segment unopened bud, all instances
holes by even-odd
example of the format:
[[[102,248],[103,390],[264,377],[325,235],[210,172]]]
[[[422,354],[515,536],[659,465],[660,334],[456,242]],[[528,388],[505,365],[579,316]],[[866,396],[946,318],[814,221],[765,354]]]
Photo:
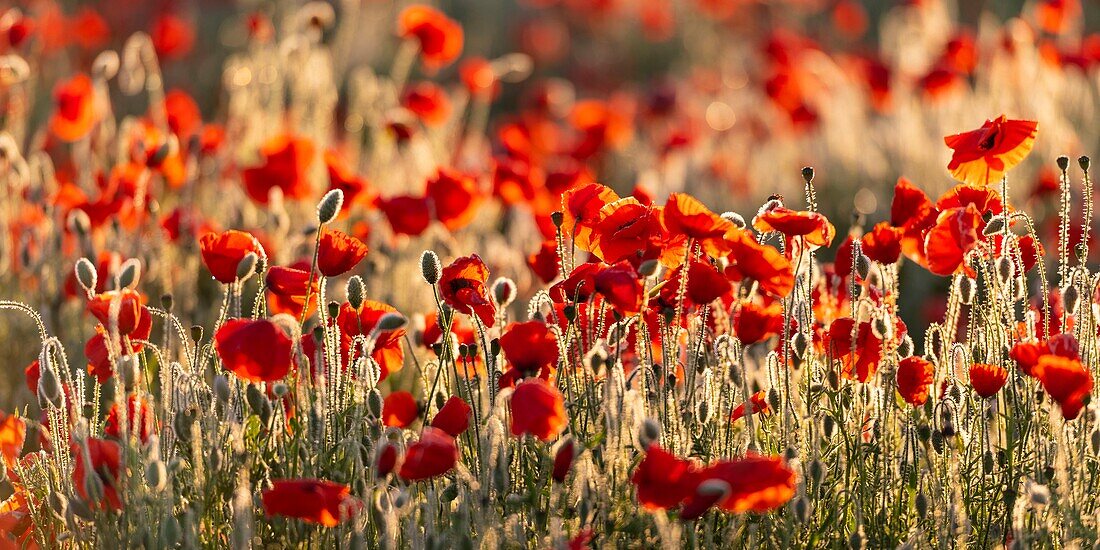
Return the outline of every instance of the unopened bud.
[[[98,275],[94,266],[91,261],[86,258],[81,258],[77,261],[74,269],[76,278],[78,282],[86,293],[90,296],[94,295],[98,280]]]
[[[421,272],[424,279],[428,284],[433,285],[439,281],[442,269],[439,257],[433,250],[425,250],[421,256]]]
[[[368,411],[376,418],[381,418],[384,401],[380,391],[376,388],[369,391],[367,399]]]
[[[642,448],[646,449],[653,443],[659,441],[661,432],[659,423],[654,418],[646,418],[640,427],[638,435],[639,442]]]
[[[55,369],[51,367],[47,367],[43,365],[40,371],[40,375],[37,388],[37,392],[40,408],[46,410],[53,408],[60,408],[62,404],[61,395],[61,384]]]
[[[255,269],[258,261],[258,257],[254,252],[249,252],[241,259],[237,266],[236,276],[238,281],[243,282],[247,280],[255,273]]]
[[[960,299],[963,303],[968,305],[972,303],[976,294],[977,284],[973,278],[965,276],[961,276],[956,279]]]
[[[512,280],[505,277],[500,277],[493,283],[492,290],[494,299],[499,307],[504,308],[511,304],[515,299],[517,291],[515,283]]]
[[[358,311],[362,305],[365,298],[365,287],[362,278],[357,275],[350,277],[347,284],[346,293],[348,302],[354,310]]]
[[[167,473],[165,463],[159,460],[152,460],[146,465],[145,474],[146,481],[151,489],[156,492],[162,491],[167,484]]]
[[[377,322],[376,329],[383,332],[395,331],[404,328],[407,324],[407,318],[403,315],[397,312],[388,312],[381,316]]]
[[[738,213],[730,211],[732,212],[723,212],[720,217],[730,222],[739,229],[744,229],[747,225],[746,221],[743,216]]]
[[[1004,215],[995,215],[987,222],[982,234],[988,236],[992,236],[1003,231],[1005,227],[1005,219]]]
[[[1078,289],[1076,285],[1071,284],[1062,290],[1063,306],[1065,311],[1070,314],[1075,314],[1079,304],[1079,297],[1080,297]]]
[[[229,379],[224,375],[220,374],[214,377],[213,385],[214,393],[218,401],[222,403],[223,405],[228,403],[231,393]]]
[[[341,211],[344,199],[343,191],[339,189],[332,189],[324,195],[318,204],[317,209],[318,220],[320,224],[326,224],[332,222]]]

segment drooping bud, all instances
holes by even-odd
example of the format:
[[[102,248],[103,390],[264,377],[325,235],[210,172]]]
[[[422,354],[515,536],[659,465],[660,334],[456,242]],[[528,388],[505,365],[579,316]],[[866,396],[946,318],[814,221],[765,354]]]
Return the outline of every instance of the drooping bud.
[[[236,276],[238,281],[243,282],[249,279],[255,272],[258,261],[258,257],[255,253],[249,252],[241,259],[237,266]]]
[[[376,418],[381,418],[384,401],[380,391],[375,388],[368,393],[367,399],[368,411]]]
[[[439,281],[442,269],[439,257],[433,250],[425,250],[422,254],[420,259],[422,276],[428,284],[433,285]]]
[[[804,358],[805,354],[808,349],[808,340],[805,334],[801,331],[794,334],[791,341],[791,348],[795,358],[800,361]]]
[[[898,353],[901,358],[909,357],[913,354],[914,346],[912,338],[907,333],[901,340],[898,345],[897,350]]]
[[[504,277],[500,277],[493,283],[492,290],[494,299],[499,307],[504,308],[511,304],[515,299],[517,291],[515,283],[511,279]]]
[[[381,316],[377,322],[376,329],[383,332],[395,331],[404,328],[408,322],[406,317],[400,313],[396,312],[388,312]]]
[[[317,209],[318,220],[320,224],[326,224],[332,222],[342,209],[344,198],[343,190],[337,189],[332,189],[324,195],[318,204]]]
[[[62,405],[62,396],[61,383],[55,369],[44,365],[40,368],[40,375],[37,388],[37,395],[41,409],[46,410],[53,408],[60,408]]]

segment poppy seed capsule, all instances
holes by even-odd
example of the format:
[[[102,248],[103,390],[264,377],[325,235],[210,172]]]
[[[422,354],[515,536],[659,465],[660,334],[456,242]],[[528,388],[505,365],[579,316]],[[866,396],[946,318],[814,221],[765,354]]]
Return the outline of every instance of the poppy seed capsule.
[[[429,284],[434,285],[439,281],[442,267],[438,256],[434,251],[426,250],[422,253],[420,261],[422,278]]]
[[[236,268],[236,277],[238,281],[243,282],[250,278],[254,273],[258,260],[258,256],[252,252],[248,252],[239,262]]]
[[[78,282],[86,293],[90,296],[94,295],[98,280],[98,275],[94,266],[90,260],[82,257],[76,263],[74,269],[75,275]]]
[[[326,306],[328,317],[333,318],[338,317],[340,309],[340,304],[335,301],[329,301]]]
[[[346,294],[349,305],[355,310],[359,310],[365,298],[365,293],[364,284],[361,277],[356,275],[349,278],[346,288]]]
[[[320,224],[327,224],[334,220],[341,210],[344,199],[343,191],[339,189],[332,189],[324,195],[318,204],[317,209],[318,220]]]
[[[815,172],[813,167],[808,166],[801,169],[801,173],[804,180],[807,184],[812,182],[813,178],[814,178]]]
[[[1078,163],[1080,167],[1083,171],[1087,173],[1090,167],[1090,157],[1082,155],[1078,159]]]
[[[203,327],[200,325],[192,325],[190,328],[190,335],[193,342],[198,343],[202,341],[203,335]]]
[[[554,211],[551,215],[551,220],[555,227],[560,228],[563,224],[564,220],[564,216],[563,212],[559,211]]]
[[[1069,158],[1065,155],[1057,157],[1056,161],[1057,165],[1061,171],[1065,172],[1068,168],[1069,164]]]
[[[493,283],[492,290],[494,299],[499,307],[504,308],[511,304],[515,299],[517,291],[515,283],[511,279],[504,277],[500,277]]]

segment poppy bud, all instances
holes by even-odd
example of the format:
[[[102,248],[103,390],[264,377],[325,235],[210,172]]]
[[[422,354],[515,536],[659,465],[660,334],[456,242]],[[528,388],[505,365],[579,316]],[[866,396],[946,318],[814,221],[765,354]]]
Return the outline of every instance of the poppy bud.
[[[811,183],[815,175],[814,168],[809,166],[802,168],[801,173],[804,180],[807,184]]]
[[[48,503],[50,508],[58,517],[63,519],[68,508],[69,502],[68,498],[56,491],[51,491],[48,496]],[[0,460],[0,467],[5,463]]]
[[[870,272],[871,266],[870,261],[864,254],[860,253],[855,257],[854,266],[857,274],[860,279],[866,279]]]
[[[382,315],[377,322],[376,329],[381,332],[386,332],[395,331],[404,328],[408,322],[405,316],[397,312],[389,312]]]
[[[1062,172],[1068,171],[1069,162],[1069,158],[1066,156],[1059,156],[1056,160],[1057,165]]]
[[[332,189],[324,195],[318,204],[317,209],[318,220],[320,224],[327,224],[334,220],[341,210],[343,205],[344,198],[343,191],[339,189]]]
[[[977,283],[973,278],[964,276],[956,279],[956,284],[962,304],[970,304],[972,303],[976,293]]]
[[[249,384],[246,389],[246,400],[251,410],[258,415],[263,411],[263,406],[267,400],[266,398],[257,386],[253,384]]]
[[[932,431],[930,440],[933,448],[937,454],[941,454],[942,456],[945,447],[944,442],[944,435],[938,430]]]
[[[356,275],[349,278],[346,288],[346,294],[348,302],[354,310],[359,310],[365,298],[365,291],[364,284],[361,277]]]
[[[740,229],[744,229],[747,225],[747,223],[743,216],[738,213],[734,212],[724,212],[720,217],[732,223],[736,227]]]
[[[367,398],[368,410],[375,418],[380,418],[382,413],[384,399],[383,399],[380,391],[375,388],[370,391]]]
[[[836,422],[834,418],[830,415],[826,415],[823,420],[823,433],[826,439],[831,439],[835,433],[836,426]]]
[[[641,277],[646,278],[654,276],[657,272],[660,265],[659,260],[646,260],[640,264],[638,272]]]
[[[502,308],[506,307],[514,301],[517,292],[515,283],[512,280],[505,277],[499,277],[494,282],[492,288],[493,297],[497,304]]]
[[[78,282],[89,297],[94,296],[97,283],[98,275],[94,266],[90,260],[82,257],[76,262],[74,270],[76,278]]]
[[[166,293],[161,295],[161,303],[162,309],[169,312],[172,310],[174,303],[174,296],[170,293]]]
[[[564,221],[564,216],[563,212],[559,211],[554,211],[556,212],[551,213],[551,220],[555,227],[560,228]]]
[[[1090,157],[1082,155],[1078,159],[1078,163],[1080,167],[1083,171],[1087,173],[1090,167]]]
[[[919,517],[924,520],[927,516],[929,503],[927,495],[923,492],[919,492],[915,498],[914,504]]]
[[[809,469],[810,478],[814,486],[820,486],[822,483],[826,472],[824,464],[820,460],[815,460],[810,463]]]
[[[555,482],[563,483],[577,455],[576,444],[571,436],[566,436],[558,444],[553,463],[552,478]]]
[[[881,340],[889,339],[891,335],[891,330],[890,332],[891,325],[885,316],[877,316],[872,319],[871,327],[873,335],[877,338]]]
[[[859,531],[855,531],[849,536],[848,543],[850,550],[862,550],[865,548],[864,544],[865,542],[863,534]]]
[[[328,317],[333,318],[337,317],[339,315],[340,305],[337,301],[329,301],[326,306]]]
[[[1062,289],[1064,311],[1072,315],[1076,313],[1077,308],[1079,304],[1079,292],[1076,286],[1072,284]]]
[[[992,452],[987,450],[983,455],[982,461],[983,471],[984,473],[989,474],[993,473],[994,468],[995,464],[994,456]]]
[[[646,418],[642,423],[638,433],[638,438],[640,446],[644,449],[646,449],[653,443],[659,441],[660,437],[660,425],[654,418]]]
[[[439,281],[442,269],[439,257],[434,251],[429,250],[425,250],[422,254],[420,259],[422,276],[428,284],[433,285]]]
[[[839,373],[834,369],[830,369],[827,373],[827,381],[830,388],[834,391],[838,391],[840,386],[840,382]]]
[[[236,277],[238,281],[243,282],[250,278],[254,273],[258,260],[258,256],[252,252],[248,252],[239,262],[236,269]]]
[[[769,406],[774,410],[779,410],[781,402],[780,395],[778,391],[774,387],[769,390],[767,396]]]
[[[281,398],[285,396],[288,392],[289,388],[286,383],[281,382],[277,382],[272,385],[272,391],[276,398]]]
[[[161,548],[172,548],[177,546],[180,541],[182,533],[181,527],[178,520],[173,515],[169,514],[161,520],[158,537]]]
[[[1014,274],[1014,267],[1011,258],[1006,256],[1002,256],[997,260],[996,267],[996,272],[1002,287],[1007,287]]]
[[[146,481],[151,489],[158,492],[165,488],[167,481],[167,473],[165,464],[159,460],[152,460],[146,465],[145,474]]]
[[[173,427],[177,437],[182,438],[189,437],[193,423],[198,414],[193,407],[177,411],[173,419]]]
[[[803,496],[795,499],[792,503],[792,511],[797,521],[804,524],[809,518],[809,501]]]
[[[453,501],[457,498],[458,494],[458,488],[456,484],[452,483],[444,487],[440,494],[441,501],[445,503],[449,503]]]
[[[220,374],[215,376],[213,386],[215,396],[223,405],[228,403],[230,396],[230,387],[228,379],[225,375]]]
[[[66,221],[67,227],[81,238],[86,237],[89,231],[91,223],[89,216],[84,210],[78,208],[70,211]]]
[[[986,236],[992,236],[1003,231],[1005,227],[1005,217],[1002,215],[995,215],[987,222],[982,234]]]
[[[909,357],[913,354],[914,344],[912,339],[907,333],[901,340],[898,345],[897,350],[898,353],[901,358]]]
[[[795,358],[800,361],[802,360],[808,348],[808,340],[806,336],[803,332],[796,332],[792,338],[791,344],[791,348]]]
[[[193,342],[198,343],[202,341],[203,335],[203,327],[200,325],[192,325],[190,328],[190,335]]]
[[[62,404],[62,399],[61,384],[55,369],[42,364],[37,390],[37,395],[41,409],[46,410],[52,408],[60,408]]]
[[[490,355],[494,357],[498,356],[501,352],[501,346],[498,338],[495,338],[490,341],[490,349],[491,353]]]
[[[571,323],[576,319],[577,312],[575,306],[571,304],[564,306],[562,312],[566,319]]]

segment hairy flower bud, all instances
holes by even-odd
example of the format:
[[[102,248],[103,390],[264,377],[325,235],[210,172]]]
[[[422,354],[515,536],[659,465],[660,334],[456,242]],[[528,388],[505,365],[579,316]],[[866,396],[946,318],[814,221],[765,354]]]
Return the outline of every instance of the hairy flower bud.
[[[354,310],[359,310],[362,305],[365,298],[365,286],[361,277],[356,275],[349,278],[346,288],[346,294],[348,302]]]
[[[420,261],[422,277],[428,284],[433,285],[439,281],[442,269],[439,257],[433,250],[426,250],[422,253]]]
[[[76,279],[86,293],[89,297],[94,295],[98,280],[98,274],[92,262],[86,258],[81,257],[76,263],[74,270]]]
[[[243,282],[249,279],[255,272],[258,261],[258,256],[252,252],[248,252],[240,261],[237,266],[236,276],[238,281]]]
[[[511,304],[515,299],[517,291],[515,283],[511,279],[504,277],[499,277],[494,282],[492,288],[493,297],[499,307],[504,308]]]
[[[344,200],[344,195],[342,190],[338,189],[332,189],[325,194],[317,205],[317,213],[319,224],[326,224],[332,222],[340,212],[342,208]]]
[[[638,436],[639,445],[644,449],[648,448],[653,443],[659,441],[661,432],[660,424],[654,418],[646,418],[642,423],[639,429]]]
[[[408,322],[405,316],[397,312],[389,312],[382,315],[379,319],[376,326],[376,330],[384,332],[395,331],[404,328]]]

